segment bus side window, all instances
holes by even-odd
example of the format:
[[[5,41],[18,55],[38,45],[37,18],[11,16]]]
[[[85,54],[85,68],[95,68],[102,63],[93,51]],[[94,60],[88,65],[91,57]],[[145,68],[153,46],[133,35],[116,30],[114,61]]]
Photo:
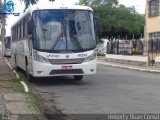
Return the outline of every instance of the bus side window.
[[[32,34],[32,28],[31,15],[29,13],[28,15],[27,19],[28,17],[27,21],[28,33],[28,34]]]
[[[22,35],[24,39],[25,37],[25,16],[23,19],[23,35]]]

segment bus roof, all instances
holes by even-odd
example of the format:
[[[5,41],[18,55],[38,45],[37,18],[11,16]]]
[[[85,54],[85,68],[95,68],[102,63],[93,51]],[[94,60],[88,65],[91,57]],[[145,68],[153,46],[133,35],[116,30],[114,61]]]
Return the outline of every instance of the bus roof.
[[[54,4],[40,5],[37,4],[30,7],[30,8],[32,11],[40,9],[74,9],[87,10],[91,10],[92,12],[92,9],[91,8],[87,6],[77,5],[68,5],[58,4]]]
[[[58,4],[53,4],[41,5],[35,4],[37,5],[33,5],[26,10],[25,13],[24,13],[20,16],[19,17],[17,21],[16,19],[16,22],[12,25],[11,29],[17,22],[18,24],[19,19],[20,20],[29,13],[31,13],[36,10],[41,10],[56,9],[71,9],[75,10],[73,9],[80,10],[88,10],[93,11],[92,8],[88,7],[89,6],[75,5],[64,5],[60,4],[62,5]]]

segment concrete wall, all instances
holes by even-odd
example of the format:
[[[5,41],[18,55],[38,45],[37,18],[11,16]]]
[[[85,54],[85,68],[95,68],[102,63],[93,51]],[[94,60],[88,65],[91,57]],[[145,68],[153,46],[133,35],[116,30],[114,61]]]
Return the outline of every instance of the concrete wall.
[[[149,44],[149,34],[155,32],[160,32],[160,0],[159,1],[159,16],[150,17],[149,15],[149,11],[150,7],[149,9],[149,2],[152,0],[146,0],[146,6],[145,10],[146,8],[145,12],[146,10],[145,21],[145,38],[147,42],[147,49],[149,47],[148,42]],[[148,52],[149,58],[153,58],[154,61],[158,55],[159,57],[159,54],[156,55],[156,56],[151,53]]]
[[[150,10],[149,5],[149,1],[152,1],[150,0],[146,0],[146,18],[145,16],[146,20],[146,26],[147,32],[146,30],[147,34],[149,33],[156,32],[160,32],[160,24],[159,26],[160,22],[160,17],[159,19],[160,16],[156,16],[152,17],[149,16],[149,8]],[[160,12],[160,6],[159,8],[159,14]],[[159,4],[160,2],[160,0],[159,0]]]
[[[148,66],[148,57],[146,56],[133,56],[119,55],[110,54],[106,54],[106,61],[108,62],[112,62],[124,64],[134,65],[141,66]]]

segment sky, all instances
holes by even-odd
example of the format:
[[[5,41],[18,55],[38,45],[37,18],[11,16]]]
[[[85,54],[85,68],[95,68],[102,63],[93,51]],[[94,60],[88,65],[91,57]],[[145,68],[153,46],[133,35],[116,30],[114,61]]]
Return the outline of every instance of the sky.
[[[146,0],[119,0],[119,3],[123,4],[128,7],[133,6],[135,6],[137,11],[140,13],[144,14],[145,12],[145,4]]]
[[[144,14],[145,12],[145,1],[147,0],[119,0],[119,3],[125,5],[126,7],[135,6],[136,10],[140,13]],[[12,24],[14,24],[14,23],[17,19],[19,17],[15,16],[10,15],[9,17],[8,15],[7,22],[6,30],[7,28],[6,35],[10,35],[10,29]],[[21,14],[23,13],[24,5],[25,4],[18,2],[21,0],[12,0],[15,4],[15,8],[14,12],[20,12]],[[57,3],[64,4],[64,5],[69,4],[67,5],[72,4],[76,4],[74,3],[79,2],[79,0],[56,0]],[[44,0],[39,0],[39,3],[37,4],[43,4],[41,5],[46,4],[48,4],[46,3],[50,0],[45,0],[45,3]],[[49,3],[52,4],[54,3]]]

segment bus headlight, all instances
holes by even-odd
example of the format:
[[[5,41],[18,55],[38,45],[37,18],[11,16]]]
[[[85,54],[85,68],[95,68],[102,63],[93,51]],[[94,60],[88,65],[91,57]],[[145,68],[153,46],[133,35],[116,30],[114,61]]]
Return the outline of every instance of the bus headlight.
[[[89,56],[85,58],[84,62],[88,62],[94,60],[95,60],[97,55],[96,56],[96,52],[93,53]]]
[[[42,63],[49,63],[48,59],[38,54],[37,51],[35,51],[33,52],[34,60]]]

